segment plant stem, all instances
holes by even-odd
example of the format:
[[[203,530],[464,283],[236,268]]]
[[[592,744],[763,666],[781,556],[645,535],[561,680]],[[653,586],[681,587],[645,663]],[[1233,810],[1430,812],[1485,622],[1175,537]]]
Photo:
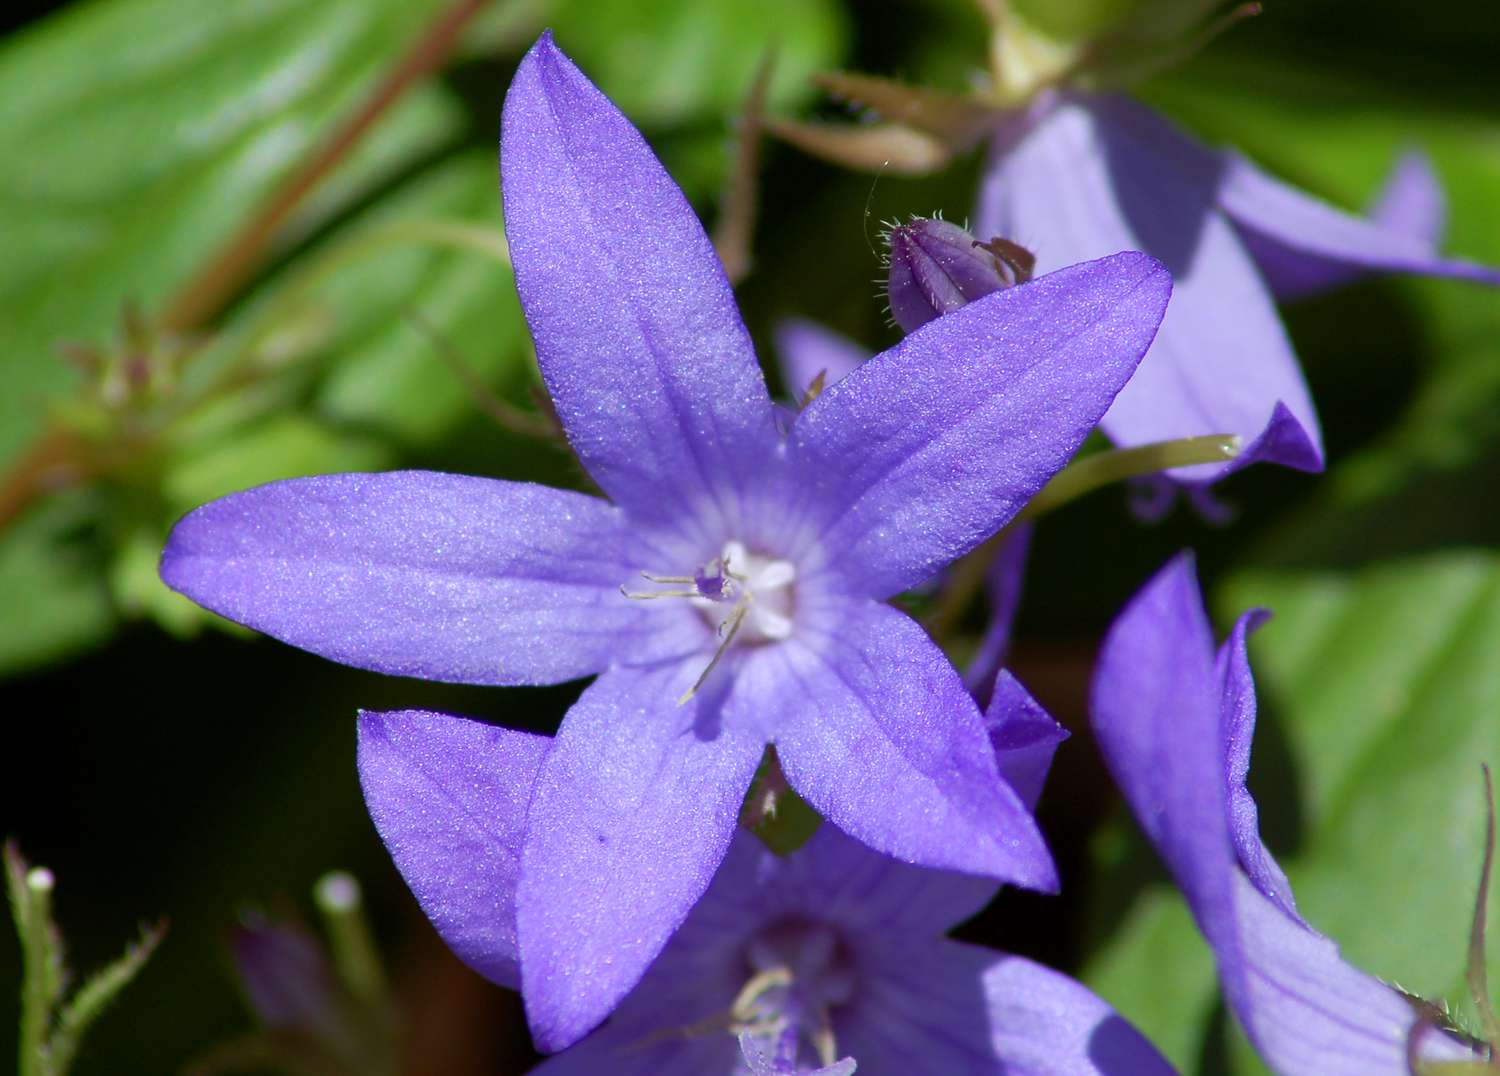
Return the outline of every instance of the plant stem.
[[[1207,435],[1100,452],[1069,464],[1026,504],[1004,529],[955,563],[935,607],[926,620],[929,632],[940,641],[954,627],[982,585],[989,566],[1016,525],[1034,519],[1107,484],[1180,467],[1223,462],[1234,457],[1240,449],[1240,438],[1232,435]]]
[[[1016,520],[1035,518],[1107,484],[1181,467],[1226,462],[1239,452],[1240,438],[1230,435],[1208,435],[1101,452],[1070,464],[1055,476],[1017,515]]]
[[[23,965],[22,1009],[19,1039],[19,1076],[50,1076],[46,1052],[53,997],[54,972],[51,939],[50,898],[54,883],[52,873],[44,868],[32,868],[26,871],[20,897],[26,904],[22,930]]]
[[[372,933],[364,913],[360,886],[352,876],[339,870],[323,876],[315,885],[314,896],[327,928],[335,964],[343,981],[353,995],[372,1008],[384,1008],[388,998],[386,981]]]

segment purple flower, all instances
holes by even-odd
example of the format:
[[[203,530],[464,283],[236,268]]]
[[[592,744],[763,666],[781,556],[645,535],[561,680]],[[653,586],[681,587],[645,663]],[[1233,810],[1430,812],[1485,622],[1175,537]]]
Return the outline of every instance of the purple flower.
[[[973,303],[912,335],[819,397],[783,435],[729,287],[697,218],[637,131],[544,36],[521,63],[505,103],[501,150],[507,238],[542,374],[575,452],[609,500],[525,484],[422,472],[338,475],[275,483],[209,503],[177,524],[160,565],[167,584],[226,617],[338,661],[386,673],[479,684],[546,684],[599,674],[568,713],[535,782],[515,901],[528,1014],[540,1045],[555,1050],[583,1036],[627,993],[704,890],[728,847],[742,800],[767,744],[774,743],[789,783],[821,814],[872,847],[902,859],[1049,889],[1057,880],[1039,831],[985,750],[981,715],[943,654],[912,620],[884,603],[994,533],[1067,461],[1132,372],[1153,335],[1171,286],[1154,260],[1132,252],[1069,269]]]
[[[1122,96],[1046,92],[995,136],[976,211],[977,232],[1007,236],[1035,252],[1039,272],[1123,249],[1142,249],[1161,259],[1174,274],[1174,296],[1150,354],[1100,424],[1115,442],[1127,445],[1213,433],[1239,433],[1246,447],[1232,462],[1180,470],[1176,476],[1210,482],[1262,458],[1312,472],[1324,465],[1317,417],[1272,297],[1305,295],[1374,269],[1422,273],[1500,284],[1500,271],[1438,256],[1434,243],[1442,218],[1440,192],[1419,158],[1405,160],[1369,220],[1349,215],[1272,178],[1233,151],[1213,151],[1187,136],[1154,112]]]
[[[1464,1043],[1431,1027],[1401,994],[1343,961],[1334,943],[1311,928],[1297,912],[1287,879],[1259,838],[1256,807],[1245,786],[1256,705],[1245,645],[1247,635],[1267,615],[1258,609],[1244,614],[1217,654],[1189,556],[1183,555],[1162,570],[1120,615],[1106,638],[1093,687],[1093,726],[1105,759],[1141,825],[1173,874],[1218,962],[1224,994],[1248,1036],[1271,1069],[1286,1076],[1409,1076],[1409,1055],[1431,1060],[1475,1058]]]
[[[910,867],[872,851],[826,824],[805,847],[783,859],[773,855],[745,830],[738,830],[708,890],[665,949],[603,1027],[536,1070],[547,1075],[611,1073],[620,1076],[701,1076],[795,1072],[845,1076],[857,1061],[859,1074],[994,1073],[1144,1076],[1171,1071],[1144,1039],[1081,985],[1028,961],[949,940],[944,932],[986,905],[997,886],[981,878]],[[518,957],[512,920],[528,790],[545,768],[548,739],[433,713],[362,714],[359,741],[360,776],[373,819],[407,881],[444,937],[469,964],[511,986],[526,978],[524,952]],[[1031,807],[1063,731],[1005,674],[985,719],[999,769]]]

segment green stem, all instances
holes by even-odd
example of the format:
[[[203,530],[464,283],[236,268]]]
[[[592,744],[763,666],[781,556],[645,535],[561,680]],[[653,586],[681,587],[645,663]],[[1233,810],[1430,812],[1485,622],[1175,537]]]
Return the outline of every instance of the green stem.
[[[1101,452],[1076,460],[1061,471],[1019,511],[1008,526],[956,563],[932,613],[927,617],[928,630],[940,643],[954,627],[981,587],[989,566],[1017,523],[1035,519],[1105,485],[1180,467],[1225,462],[1239,453],[1242,439],[1233,435],[1207,435]]]
[[[364,912],[360,887],[355,878],[347,873],[336,871],[323,876],[316,884],[314,891],[315,901],[324,918],[336,967],[345,984],[356,998],[374,1008],[384,1008],[387,998],[387,984],[374,939]]]
[[[1482,764],[1486,799],[1486,824],[1483,861],[1469,943],[1467,978],[1472,1000],[1483,1026],[1484,1032],[1492,1048],[1500,1048],[1500,1022],[1497,1018],[1490,999],[1486,961],[1486,921],[1495,848],[1495,809],[1492,779],[1489,767]]]
[[[1017,515],[1016,520],[1033,519],[1105,485],[1181,467],[1225,462],[1234,458],[1241,448],[1241,439],[1233,435],[1207,435],[1101,452],[1073,462],[1056,475]]]
[[[24,974],[19,1047],[19,1076],[51,1076],[47,1055],[47,1040],[54,992],[52,988],[54,977],[51,930],[51,895],[54,884],[52,873],[44,868],[32,868],[25,873],[22,898],[26,904],[22,937]]]

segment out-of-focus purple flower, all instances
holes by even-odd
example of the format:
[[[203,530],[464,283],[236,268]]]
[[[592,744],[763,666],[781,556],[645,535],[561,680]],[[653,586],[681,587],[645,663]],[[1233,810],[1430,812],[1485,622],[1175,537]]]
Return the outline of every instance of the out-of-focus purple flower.
[[[704,1076],[795,1072],[845,1076],[855,1061],[862,1076],[915,1073],[1151,1076],[1171,1070],[1139,1034],[1079,984],[1031,962],[949,940],[944,932],[985,905],[998,887],[990,880],[908,866],[869,850],[831,825],[824,825],[806,846],[783,859],[740,828],[708,890],[669,944],[603,1027],[536,1070],[548,1076],[607,1073],[613,1076]],[[510,968],[514,987],[517,952],[511,924],[528,790],[539,777],[550,740],[454,717],[418,712],[361,715],[359,770],[370,811],[399,868],[441,933],[472,966],[482,969]],[[1062,731],[1012,679],[1004,678],[985,717],[999,768],[1032,806]]]
[[[202,506],[177,524],[161,561],[164,581],[215,612],[324,656],[380,672],[479,684],[545,684],[600,674],[567,714],[533,789],[516,901],[524,992],[537,1041],[552,1050],[581,1038],[629,991],[704,890],[728,847],[742,799],[770,741],[793,788],[818,812],[872,847],[906,860],[1050,889],[1056,874],[1034,821],[994,768],[979,711],[946,658],[913,620],[884,603],[995,533],[1073,454],[1150,345],[1171,287],[1155,260],[1128,252],[995,294],[926,326],[823,393],[783,433],[721,266],[686,200],[629,121],[544,36],[521,63],[505,102],[501,153],[507,236],[521,300],[551,397],[576,453],[609,500],[523,484],[424,472],[336,475],[274,483]],[[722,572],[726,594],[704,589]]]
[[[347,1002],[320,941],[304,930],[270,922],[257,916],[248,918],[230,932],[230,950],[247,1002],[258,1019],[267,1028],[297,1032],[322,1041],[337,1041],[346,1035],[345,1023]]]
[[[1294,353],[1273,304],[1273,293],[1289,297],[1320,290],[1367,271],[1415,272],[1500,284],[1498,271],[1438,255],[1434,242],[1442,217],[1440,192],[1420,161],[1404,161],[1370,220],[1344,213],[1265,174],[1236,152],[1212,150],[1192,139],[1157,114],[1124,96],[1048,92],[1003,126],[993,140],[975,217],[978,233],[1006,235],[1035,252],[1040,272],[1121,249],[1142,249],[1161,259],[1173,273],[1175,293],[1151,352],[1100,424],[1122,446],[1222,432],[1241,435],[1246,448],[1230,462],[1179,470],[1176,477],[1210,482],[1260,459],[1304,470],[1322,469],[1320,428]]]
[[[815,322],[801,318],[790,318],[777,325],[775,335],[778,362],[786,391],[792,395],[792,404],[800,404],[815,383],[822,389],[833,385],[871,358],[873,353],[851,340]]]
[[[1409,1055],[1429,1060],[1467,1060],[1476,1057],[1463,1042],[1432,1028],[1400,993],[1344,962],[1333,942],[1313,930],[1298,914],[1287,879],[1259,838],[1256,806],[1245,787],[1257,704],[1245,647],[1247,634],[1267,615],[1259,610],[1244,613],[1217,654],[1189,555],[1170,562],[1125,609],[1106,637],[1093,687],[1093,726],[1104,758],[1141,825],[1174,876],[1217,959],[1224,994],[1247,1035],[1271,1069],[1285,1076],[1410,1076]]]
[[[1031,278],[1035,259],[1023,248],[1000,237],[984,243],[956,224],[937,218],[918,218],[892,228],[888,236],[889,252],[887,295],[893,321],[908,334],[930,321],[978,299]]]

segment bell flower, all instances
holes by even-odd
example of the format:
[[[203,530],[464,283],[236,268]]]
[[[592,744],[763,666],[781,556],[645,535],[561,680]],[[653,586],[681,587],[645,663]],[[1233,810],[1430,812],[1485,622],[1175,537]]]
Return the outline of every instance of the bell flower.
[[[1030,961],[948,939],[945,932],[986,905],[998,886],[982,878],[913,867],[879,854],[825,823],[807,844],[783,859],[741,827],[707,891],[669,943],[603,1027],[534,1070],[541,1076],[734,1076],[794,1073],[828,1076],[928,1073],[1054,1076],[1157,1076],[1172,1071],[1144,1038],[1081,985]],[[443,937],[468,964],[502,985],[517,986],[527,979],[513,924],[528,795],[553,745],[549,739],[437,713],[363,713],[359,726],[359,774],[373,820],[407,882]],[[988,751],[1028,807],[1033,806],[1057,744],[1067,734],[1005,673],[986,716]]]
[[[1256,710],[1254,687],[1245,647],[1247,635],[1267,615],[1259,609],[1244,614],[1217,653],[1189,555],[1170,562],[1123,611],[1106,636],[1092,690],[1092,724],[1104,759],[1146,834],[1172,873],[1216,958],[1227,1004],[1268,1066],[1283,1076],[1410,1076],[1413,1062],[1464,1061],[1479,1057],[1464,1041],[1435,1028],[1401,993],[1343,961],[1333,941],[1315,931],[1299,914],[1286,877],[1260,839],[1255,804],[1246,787]]]
[[[1126,95],[1101,89],[1121,81],[1086,67],[1098,49],[1062,50],[1048,63],[1016,51],[1016,43],[1033,40],[1005,5],[986,5],[994,24],[989,78],[973,93],[951,94],[864,75],[831,72],[815,80],[829,93],[895,122],[854,126],[770,121],[770,130],[809,152],[853,167],[918,175],[947,165],[955,154],[985,145],[988,154],[971,224],[981,237],[1000,235],[1034,253],[1038,273],[1127,249],[1143,250],[1167,264],[1176,283],[1173,298],[1149,355],[1100,423],[1121,448],[1218,433],[1240,436],[1244,449],[1229,461],[1174,469],[1172,478],[1198,484],[1212,482],[1261,459],[1308,471],[1322,470],[1323,452],[1317,416],[1274,300],[1304,296],[1370,272],[1420,273],[1500,286],[1500,271],[1438,253],[1444,214],[1439,184],[1420,155],[1404,157],[1368,217],[1346,213],[1265,173],[1236,151],[1211,149]]]
[[[521,483],[418,471],[332,475],[273,483],[201,506],[176,525],[162,558],[161,577],[175,589],[225,617],[334,660],[384,673],[475,684],[552,684],[597,675],[568,712],[537,776],[522,853],[516,917],[529,1019],[543,1049],[560,1049],[584,1035],[629,991],[703,892],[728,849],[742,801],[768,743],[801,798],[851,836],[899,859],[1050,890],[1057,876],[1035,823],[984,749],[982,716],[946,657],[914,621],[885,602],[993,535],[1072,455],[1146,352],[1170,293],[1170,278],[1153,259],[1132,251],[992,294],[926,326],[820,395],[786,428],[771,400],[724,274],[692,209],[633,126],[544,35],[519,66],[504,106],[500,156],[507,236],[519,293],[547,388],[573,449],[606,498]]]

